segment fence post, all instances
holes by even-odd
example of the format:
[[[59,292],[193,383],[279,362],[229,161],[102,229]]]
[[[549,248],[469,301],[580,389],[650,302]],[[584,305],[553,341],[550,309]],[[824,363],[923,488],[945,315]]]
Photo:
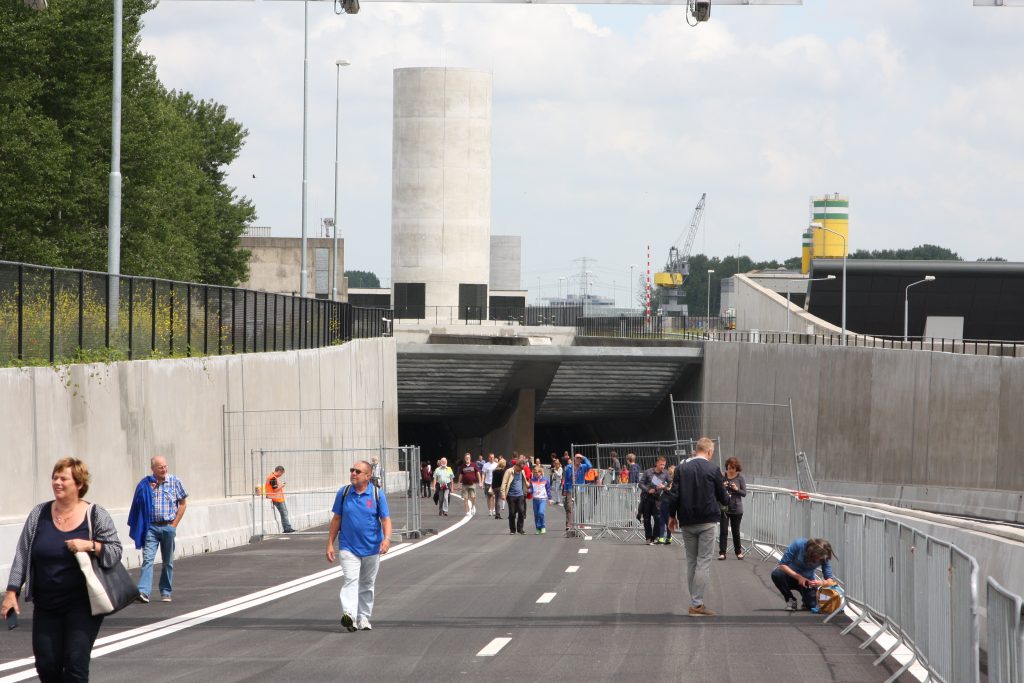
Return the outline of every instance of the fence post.
[[[268,326],[269,293],[264,292],[263,296],[264,300],[264,318],[263,351],[267,353],[268,347],[267,339],[269,324]]]
[[[156,279],[151,279],[151,354],[155,354],[156,348],[156,325],[157,303],[157,283]]]
[[[129,294],[128,315],[128,356],[129,360],[133,359],[133,332],[134,322],[133,318],[134,288],[134,277],[128,277]]]
[[[17,356],[19,360],[23,360],[23,318],[24,296],[24,267],[20,263],[17,268]]]
[[[235,322],[236,316],[236,291],[233,287],[231,290],[231,352],[233,355],[236,351],[236,326]]]
[[[79,271],[78,286],[78,349],[80,355],[84,347],[84,285],[85,271]]]
[[[190,357],[192,355],[191,350],[191,285],[189,282],[186,286],[186,355]]]
[[[223,287],[218,287],[218,295],[219,305],[217,325],[218,355],[223,355]]]
[[[203,285],[203,321],[204,325],[203,336],[203,351],[204,355],[209,355],[208,346],[208,330],[209,308],[208,285]]]
[[[248,307],[248,293],[246,290],[242,290],[243,303],[242,308],[242,326],[243,330],[242,339],[242,354],[247,352]]]
[[[174,310],[175,290],[173,282],[169,282],[169,342],[168,355],[173,355],[174,331]]]
[[[56,270],[51,267],[50,272],[49,303],[49,362],[53,364],[55,356],[55,278]]]

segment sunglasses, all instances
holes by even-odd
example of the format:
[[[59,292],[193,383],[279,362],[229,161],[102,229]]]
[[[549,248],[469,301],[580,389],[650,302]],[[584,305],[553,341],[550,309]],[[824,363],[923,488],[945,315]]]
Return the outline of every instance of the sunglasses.
[[[350,469],[350,473],[359,474],[366,474],[365,472],[357,468],[353,467],[351,468]]]

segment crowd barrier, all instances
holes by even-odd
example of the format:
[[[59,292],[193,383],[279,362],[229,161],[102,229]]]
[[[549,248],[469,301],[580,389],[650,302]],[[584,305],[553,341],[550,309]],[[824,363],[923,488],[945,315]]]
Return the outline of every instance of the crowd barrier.
[[[762,560],[776,561],[795,538],[820,537],[829,540],[835,552],[833,571],[843,582],[850,623],[843,630],[844,635],[861,626],[868,635],[860,648],[865,649],[887,634],[893,641],[875,660],[876,666],[889,659],[902,644],[912,655],[886,683],[897,680],[916,663],[928,671],[929,680],[950,683],[978,683],[981,679],[980,627],[977,561],[955,545],[923,533],[899,519],[814,495],[749,485],[744,518],[744,535]],[[987,681],[1024,681],[1024,616],[1021,598],[1003,589],[989,577],[987,584]],[[635,518],[640,494],[635,485],[582,485],[575,488],[574,534],[625,540],[643,534],[642,523]],[[835,619],[839,613],[832,613],[825,621]]]

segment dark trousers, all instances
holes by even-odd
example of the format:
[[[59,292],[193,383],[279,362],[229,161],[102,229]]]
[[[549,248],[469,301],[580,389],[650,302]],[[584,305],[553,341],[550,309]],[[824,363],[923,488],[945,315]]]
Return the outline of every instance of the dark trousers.
[[[794,598],[792,590],[796,589],[801,593],[803,600],[804,607],[809,608],[817,605],[816,589],[812,588],[802,588],[797,580],[793,578],[777,566],[771,573],[771,579],[782,595],[787,601]]]
[[[742,548],[740,534],[740,526],[742,518],[742,513],[737,514],[731,513],[722,513],[720,523],[719,552],[722,554],[726,553],[729,527],[731,526],[733,538],[734,552],[738,555],[742,552]]]
[[[420,485],[420,493],[421,497],[430,497],[432,494],[432,481],[428,480],[427,481],[421,480]]]
[[[659,524],[660,514],[657,498],[645,492],[641,494],[639,506],[639,513],[642,517],[644,526],[645,536],[645,540],[652,541],[656,539],[657,525]]]
[[[671,503],[663,498],[659,506],[660,512],[660,517],[658,531],[658,537],[661,538],[671,539],[671,533],[668,529],[668,522],[672,514]]]
[[[32,643],[37,674],[42,683],[69,681],[88,681],[91,651],[104,616],[91,616],[89,602],[85,600],[64,610],[50,611],[36,606],[33,612]]]
[[[526,511],[526,500],[525,496],[507,496],[509,531],[521,533],[524,532],[524,527]]]

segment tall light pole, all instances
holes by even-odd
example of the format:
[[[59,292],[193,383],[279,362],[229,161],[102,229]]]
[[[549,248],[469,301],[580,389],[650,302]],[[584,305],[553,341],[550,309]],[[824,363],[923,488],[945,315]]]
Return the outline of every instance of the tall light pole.
[[[563,276],[559,276],[558,281],[557,298],[560,300],[562,296],[561,291],[561,283],[567,280],[567,278]],[[566,297],[568,294],[568,286],[567,284],[566,293]]]
[[[716,271],[712,269],[708,269],[707,272],[708,276],[707,297],[707,329],[710,329],[710,320],[711,316],[710,313],[711,283],[711,275]]]
[[[787,319],[786,332],[790,333],[790,320],[791,298],[791,285],[787,283],[786,295],[787,297]],[[831,274],[821,278],[813,278],[807,279],[800,277],[780,278],[786,280],[802,280],[808,282],[830,280],[834,280],[836,276]]]
[[[934,281],[936,277],[932,275],[926,275],[923,279],[912,283],[905,288],[904,313],[903,340],[905,344],[908,340],[908,323],[909,301],[909,289],[914,286],[922,283]]]
[[[634,302],[632,298],[633,294],[634,270],[639,266],[636,264],[630,264],[629,268],[630,270],[629,300],[628,304],[628,308],[632,310]]]
[[[333,274],[332,283],[332,301],[338,301],[338,275],[337,271],[338,265],[338,232],[339,228],[338,205],[339,161],[340,83],[340,73],[341,67],[351,65],[348,61],[339,58],[336,62],[336,126],[335,135],[336,139],[334,172],[334,221],[332,270]]]
[[[843,241],[842,285],[841,304],[841,313],[842,329],[841,334],[843,347],[847,345],[846,315],[847,303],[847,280],[846,271],[848,251],[847,244],[847,238],[839,232],[816,223],[812,223],[811,228],[821,230],[835,235]]]
[[[301,214],[301,244],[300,267],[300,297],[304,299],[307,295],[307,200],[308,178],[308,40],[308,0],[304,0],[304,50],[303,73],[303,96],[302,165]]]

